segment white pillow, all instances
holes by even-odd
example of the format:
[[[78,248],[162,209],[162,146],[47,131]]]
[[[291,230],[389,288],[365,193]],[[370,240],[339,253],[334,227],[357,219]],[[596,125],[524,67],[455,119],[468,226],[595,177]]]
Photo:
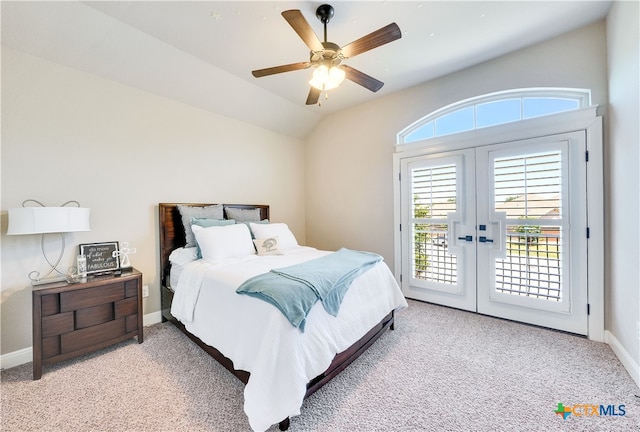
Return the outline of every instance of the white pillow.
[[[169,257],[169,260],[172,265],[176,265],[181,266],[186,264],[197,259],[198,259],[198,253],[196,247],[185,248],[187,247],[182,247],[172,251]]]
[[[214,262],[226,258],[243,257],[249,255],[255,255],[255,250],[252,241],[251,234],[248,228],[244,223],[224,226],[215,226],[204,228],[193,224],[192,227],[196,240],[200,248],[203,259],[210,262]]]
[[[279,248],[279,239],[276,235],[275,237],[271,237],[258,239],[253,240],[256,247],[257,252],[259,256],[274,255],[281,255]]]
[[[280,251],[290,248],[298,246],[297,240],[292,232],[291,232],[286,223],[274,223],[266,224],[250,223],[251,230],[257,239],[263,239],[273,237],[278,237],[278,247]]]

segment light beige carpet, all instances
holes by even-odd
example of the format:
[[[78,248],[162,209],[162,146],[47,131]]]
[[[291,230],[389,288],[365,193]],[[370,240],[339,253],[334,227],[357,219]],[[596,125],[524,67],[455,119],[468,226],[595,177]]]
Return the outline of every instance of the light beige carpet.
[[[410,300],[408,309],[397,314],[396,330],[388,332],[361,357],[329,384],[304,402],[301,416],[293,417],[289,431],[640,431],[640,391],[607,345],[570,335]],[[3,371],[0,390],[2,403],[2,431],[246,431],[250,429],[243,411],[243,385],[170,324],[166,323],[145,328],[145,342],[139,345],[135,339],[84,357],[45,367],[42,380],[32,381],[31,363]],[[624,407],[626,415],[569,416],[566,420],[554,413],[559,402],[570,408],[582,404]]]

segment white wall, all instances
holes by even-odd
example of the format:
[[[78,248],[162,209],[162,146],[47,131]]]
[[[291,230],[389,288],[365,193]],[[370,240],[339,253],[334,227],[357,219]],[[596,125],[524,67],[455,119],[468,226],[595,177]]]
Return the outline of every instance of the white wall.
[[[326,249],[335,249],[341,246],[371,250],[382,254],[393,269],[393,190],[392,159],[397,132],[430,112],[454,102],[475,96],[502,90],[527,87],[565,87],[592,89],[592,103],[602,106],[601,113],[606,113],[607,92],[605,24],[599,22],[551,40],[444,77],[336,114],[325,120],[316,128],[307,141],[307,240],[309,245]]]
[[[68,200],[76,200],[91,210],[92,232],[66,235],[67,249],[63,269],[72,264],[79,242],[126,241],[138,251],[129,257],[133,265],[144,273],[143,283],[150,285],[150,297],[144,300],[144,314],[159,311],[158,202],[196,202],[270,204],[272,220],[288,222],[301,244],[305,242],[304,173],[304,146],[301,141],[112,82],[2,47],[2,215],[1,354],[31,347],[31,290],[27,275],[32,270],[47,269],[40,252],[40,236],[6,236],[8,208],[20,206],[23,200],[33,198],[50,205],[59,205]],[[52,241],[52,257],[57,245]]]
[[[605,192],[607,199],[606,272],[607,307],[605,326],[612,336],[614,349],[620,350],[619,357],[630,356],[627,366],[636,382],[640,386],[640,346],[639,342],[640,322],[640,139],[640,31],[639,26],[640,2],[615,2],[607,19],[609,94],[609,146],[605,156]]]

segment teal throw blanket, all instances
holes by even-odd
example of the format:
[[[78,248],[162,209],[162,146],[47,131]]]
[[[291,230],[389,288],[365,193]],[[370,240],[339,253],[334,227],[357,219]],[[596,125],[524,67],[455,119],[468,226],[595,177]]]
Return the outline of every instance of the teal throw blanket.
[[[333,316],[337,315],[343,298],[354,279],[375,264],[382,260],[381,256],[373,253],[356,251],[343,248],[338,251],[329,255],[291,266],[272,270],[268,273],[256,276],[245,281],[235,292],[249,295],[271,303],[281,311],[293,326],[304,332],[305,319],[311,308],[318,300],[322,302],[324,309]]]

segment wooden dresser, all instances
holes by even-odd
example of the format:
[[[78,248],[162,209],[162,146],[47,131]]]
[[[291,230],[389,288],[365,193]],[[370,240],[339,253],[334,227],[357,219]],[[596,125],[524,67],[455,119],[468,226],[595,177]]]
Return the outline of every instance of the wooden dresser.
[[[32,292],[33,308],[33,380],[41,379],[43,365],[50,364],[69,359],[137,336],[139,344],[143,342],[142,287],[142,274],[134,269],[119,276],[110,275],[87,278],[87,282],[71,284],[58,283],[34,287]]]

